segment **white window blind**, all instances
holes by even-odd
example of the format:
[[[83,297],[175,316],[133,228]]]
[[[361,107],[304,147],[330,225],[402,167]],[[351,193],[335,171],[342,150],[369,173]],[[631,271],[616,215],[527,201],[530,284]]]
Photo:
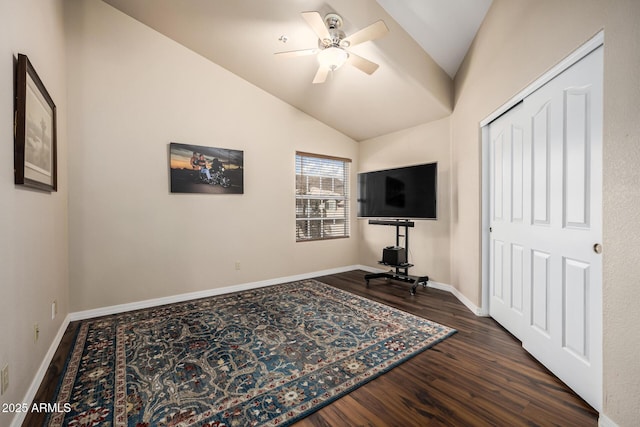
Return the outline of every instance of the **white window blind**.
[[[296,241],[304,241],[328,239],[349,237],[350,232],[349,215],[349,167],[352,160],[348,159],[296,152]]]

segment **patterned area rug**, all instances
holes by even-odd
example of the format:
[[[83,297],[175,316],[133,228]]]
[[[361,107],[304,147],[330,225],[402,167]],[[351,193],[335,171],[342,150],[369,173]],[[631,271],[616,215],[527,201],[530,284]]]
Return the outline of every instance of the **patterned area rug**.
[[[54,401],[62,405],[70,402],[71,412],[51,414],[47,425],[136,427],[157,426],[274,426],[289,425],[378,376],[451,335],[455,330],[312,280],[296,282],[105,317],[82,322]]]

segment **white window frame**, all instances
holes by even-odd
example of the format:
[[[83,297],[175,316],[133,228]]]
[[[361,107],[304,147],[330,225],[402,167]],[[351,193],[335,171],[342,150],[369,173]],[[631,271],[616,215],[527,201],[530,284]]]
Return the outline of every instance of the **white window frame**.
[[[315,241],[350,237],[350,159],[302,152],[296,152],[295,172],[296,176],[296,241]]]

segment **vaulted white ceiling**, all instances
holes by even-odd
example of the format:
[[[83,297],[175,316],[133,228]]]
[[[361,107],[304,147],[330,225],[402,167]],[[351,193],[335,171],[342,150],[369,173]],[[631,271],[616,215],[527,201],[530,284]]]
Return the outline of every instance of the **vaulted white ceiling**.
[[[329,3],[317,0],[103,0],[107,3],[277,97],[358,141],[385,134],[442,118],[451,113],[453,96],[452,81],[490,5],[492,0],[333,0]],[[330,12],[339,14],[344,22],[342,29],[347,36],[381,19],[385,22],[390,31],[385,37],[350,47],[351,51],[380,65],[375,73],[368,75],[348,64],[331,73],[324,84],[311,84],[318,67],[315,55],[284,59],[273,54],[277,52],[318,47],[318,38],[299,13],[316,10],[323,16]]]

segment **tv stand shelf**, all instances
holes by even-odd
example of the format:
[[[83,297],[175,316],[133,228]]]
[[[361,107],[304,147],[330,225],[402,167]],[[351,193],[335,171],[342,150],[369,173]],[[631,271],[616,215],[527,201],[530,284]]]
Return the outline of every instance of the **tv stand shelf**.
[[[386,262],[382,261],[378,261],[378,265],[379,264],[395,268],[407,269],[414,266],[414,265],[409,263],[397,264],[390,264]]]
[[[414,227],[415,225],[416,224],[412,221],[404,220],[369,220],[368,223],[374,225],[384,225],[400,227]]]
[[[390,264],[380,260],[378,263],[392,268],[387,272],[365,274],[364,278],[368,288],[370,280],[379,278],[383,278],[405,282],[412,284],[411,291],[411,295],[415,295],[416,289],[421,283],[425,289],[429,280],[428,276],[416,276],[408,274],[408,269],[414,265],[409,263],[395,264]],[[408,234],[409,228],[414,227],[414,222],[407,220],[369,220],[369,224],[376,225],[396,226],[396,246],[399,246],[400,238],[404,237],[404,248],[406,253],[408,253]],[[401,228],[404,228],[404,234],[401,234]]]
[[[403,282],[412,283],[412,286],[410,291],[411,295],[415,295],[416,288],[421,284],[425,288],[427,287],[427,283],[429,279],[428,276],[415,276],[403,273],[392,269],[387,272],[366,274],[365,276],[366,286],[369,287],[369,282],[371,279],[384,278]]]

